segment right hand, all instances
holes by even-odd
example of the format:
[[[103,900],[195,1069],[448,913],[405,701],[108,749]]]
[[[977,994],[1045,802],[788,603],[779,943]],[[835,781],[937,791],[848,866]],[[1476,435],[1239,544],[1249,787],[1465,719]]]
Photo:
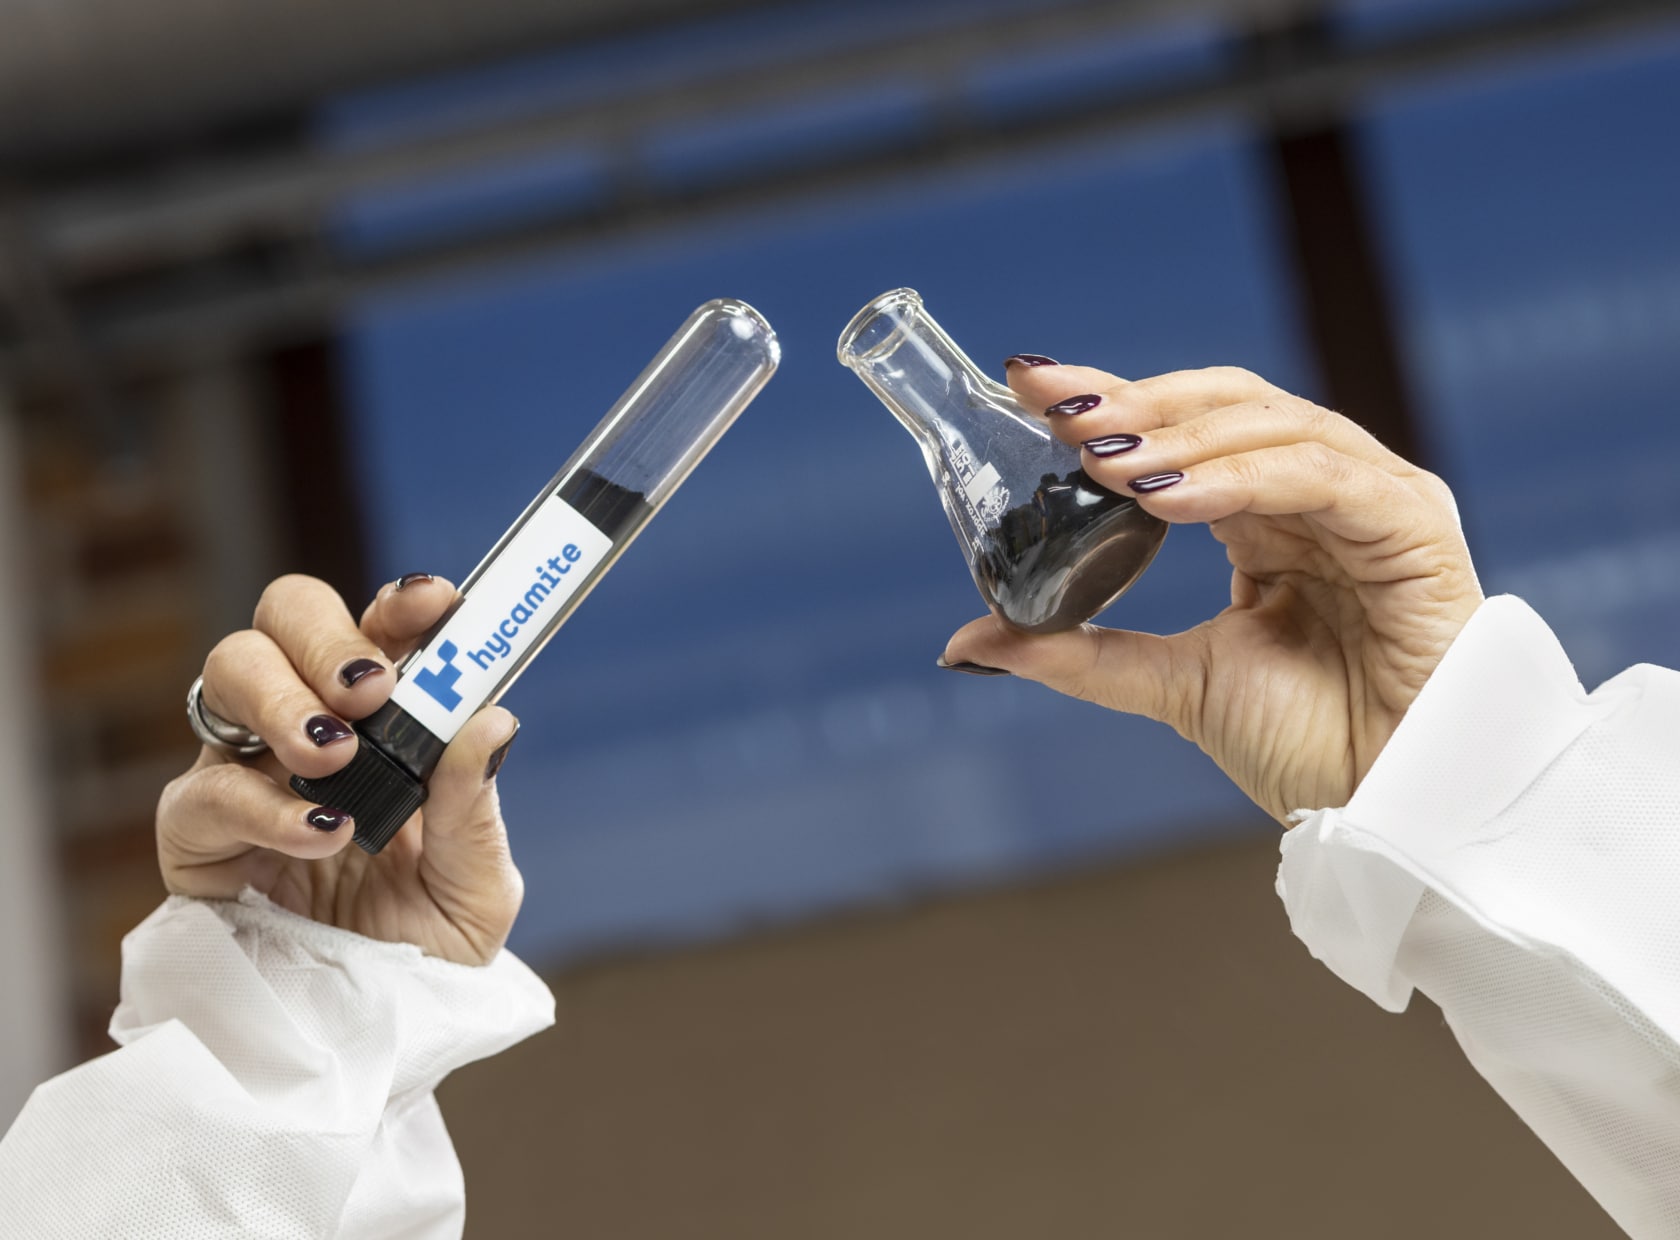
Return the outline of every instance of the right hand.
[[[336,592],[319,580],[294,574],[271,582],[260,599],[251,628],[222,639],[206,661],[203,692],[207,708],[260,734],[272,749],[245,762],[205,746],[193,767],[166,787],[157,812],[157,842],[164,883],[172,893],[229,900],[249,885],[292,912],[378,939],[414,943],[429,955],[467,964],[487,964],[502,947],[522,900],[523,882],[511,858],[496,792],[495,769],[517,730],[517,719],[499,706],[478,711],[448,746],[429,784],[429,800],[376,857],[352,845],[353,825],[298,797],[286,786],[290,773],[316,779],[343,768],[361,741],[343,722],[364,717],[386,702],[396,680],[393,667],[439,619],[456,596],[450,583],[432,578],[383,586],[357,625]]]
[[[1085,367],[1041,364],[1011,367],[1010,381],[1025,404],[1039,409],[1080,397],[1049,418],[1057,437],[1082,450],[1082,468],[1099,483],[1171,523],[1206,523],[1228,552],[1232,568],[1230,606],[1185,633],[1163,636],[1085,626],[1070,632],[1032,637],[987,616],[952,637],[944,659],[1006,669],[1070,695],[1166,722],[1209,754],[1251,799],[1281,821],[1295,810],[1345,805],[1437,664],[1482,599],[1451,493],[1441,480],[1400,458],[1351,421],[1232,367],[1177,372],[1133,382]]]

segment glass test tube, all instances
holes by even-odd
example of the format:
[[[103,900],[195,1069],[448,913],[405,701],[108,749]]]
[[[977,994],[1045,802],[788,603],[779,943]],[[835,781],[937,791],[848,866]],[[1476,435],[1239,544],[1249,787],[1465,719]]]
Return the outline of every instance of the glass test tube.
[[[387,704],[357,723],[359,751],[343,770],[319,779],[292,778],[291,787],[302,795],[353,815],[356,843],[370,853],[378,853],[425,799],[427,781],[449,741],[478,709],[499,699],[774,373],[781,353],[774,331],[759,313],[743,302],[719,298],[697,309],[466,579],[452,608],[417,650],[399,664],[397,684]]]

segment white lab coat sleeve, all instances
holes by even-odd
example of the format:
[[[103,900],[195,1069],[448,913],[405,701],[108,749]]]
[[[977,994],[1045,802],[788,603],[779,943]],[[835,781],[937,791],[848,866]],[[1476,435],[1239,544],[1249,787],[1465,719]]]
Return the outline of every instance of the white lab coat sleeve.
[[[482,969],[426,957],[414,946],[376,941],[289,914],[250,890],[234,902],[170,899],[124,940],[122,996],[110,1029],[121,1048],[38,1086],[0,1145],[0,1235],[45,1240],[117,1236],[128,1238],[459,1238],[464,1218],[462,1176],[431,1091],[450,1070],[508,1047],[553,1022],[553,996],[534,974],[506,951]]]
[[[1304,812],[1283,839],[1278,888],[1295,932],[1319,960],[1385,1008],[1401,1011],[1415,988],[1437,1003],[1471,1062],[1627,1232],[1639,1238],[1680,1235],[1680,673],[1638,665],[1587,694],[1550,629],[1520,600],[1501,596],[1485,602],[1459,636],[1346,807]]]

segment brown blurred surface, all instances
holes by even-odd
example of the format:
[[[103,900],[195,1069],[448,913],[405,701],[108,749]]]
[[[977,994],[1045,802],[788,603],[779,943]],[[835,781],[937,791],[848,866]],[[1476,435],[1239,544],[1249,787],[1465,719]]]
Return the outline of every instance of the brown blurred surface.
[[[555,978],[561,1027],[452,1077],[440,1095],[466,1171],[469,1240],[533,1237],[801,1237],[1227,1237],[1613,1237],[1622,1234],[1462,1059],[1437,1010],[1419,998],[1405,1016],[1389,1016],[1334,978],[1292,937],[1272,888],[1277,848],[1270,836],[1054,882],[851,919],[695,951],[595,965]]]

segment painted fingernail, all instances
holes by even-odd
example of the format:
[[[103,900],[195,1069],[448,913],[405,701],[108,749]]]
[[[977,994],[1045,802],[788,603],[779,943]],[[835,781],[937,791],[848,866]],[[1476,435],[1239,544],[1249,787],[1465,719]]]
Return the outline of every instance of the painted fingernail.
[[[308,719],[304,725],[304,729],[313,743],[318,747],[323,747],[349,738],[354,735],[352,729],[340,720],[328,715],[316,715]]]
[[[1061,365],[1054,359],[1044,355],[1028,353],[1021,353],[1006,358],[1004,364],[1006,370],[1012,366],[1017,365],[1032,367]]]
[[[1087,412],[1101,404],[1103,397],[1095,394],[1081,394],[1057,402],[1048,406],[1045,412],[1050,415],[1075,415]]]
[[[993,667],[969,661],[949,662],[942,653],[936,660],[936,666],[946,670],[952,670],[980,676],[1006,676],[1011,674],[1008,670]]]
[[[516,725],[514,732],[489,756],[483,780],[487,783],[495,778],[505,759],[509,750],[519,734],[519,726]]]
[[[435,579],[433,574],[418,572],[405,574],[397,579],[394,589],[399,592],[414,584],[430,582]]]
[[[1183,480],[1185,474],[1180,471],[1168,471],[1131,480],[1127,484],[1128,488],[1139,494],[1155,492],[1168,488]]]
[[[352,687],[367,677],[384,671],[384,665],[370,658],[358,658],[345,665],[339,672],[339,678],[346,687]]]
[[[346,812],[326,806],[312,808],[305,816],[307,824],[318,831],[329,832],[335,831],[350,821],[352,816]]]
[[[1138,435],[1121,433],[1115,435],[1100,437],[1085,441],[1082,446],[1094,455],[1105,458],[1122,454],[1138,447],[1142,441]]]

